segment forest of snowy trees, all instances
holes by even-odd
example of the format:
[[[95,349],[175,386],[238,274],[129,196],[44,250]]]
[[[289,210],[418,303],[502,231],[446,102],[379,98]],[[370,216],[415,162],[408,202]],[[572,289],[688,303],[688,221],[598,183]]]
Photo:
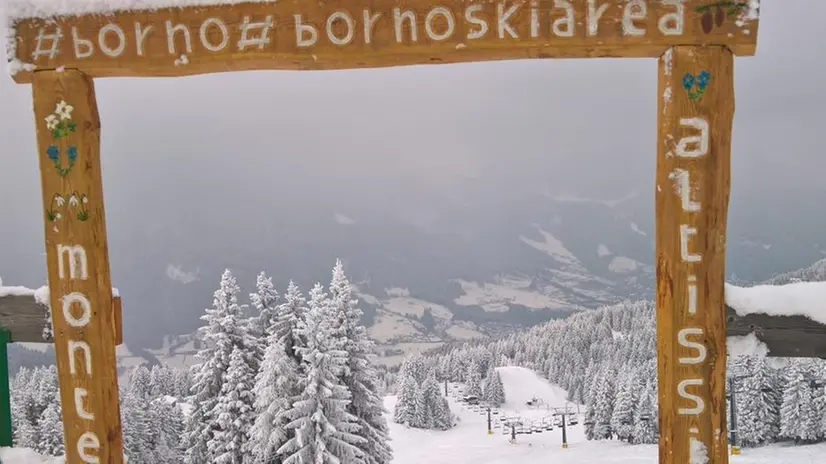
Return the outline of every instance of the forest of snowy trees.
[[[493,365],[516,365],[531,368],[568,391],[570,400],[586,406],[584,424],[587,437],[594,440],[617,439],[632,443],[656,443],[658,439],[657,404],[656,334],[653,303],[640,300],[576,314],[566,319],[543,324],[496,341],[468,342],[459,347],[442,348],[417,361],[434,370],[437,378],[463,382],[471,389],[477,389],[472,384],[479,381],[477,372],[486,372]],[[746,356],[729,358],[728,376],[735,397],[738,443],[742,446],[758,446],[779,441],[808,443],[826,440],[826,361],[810,359],[786,359]]]
[[[475,395],[490,406],[503,404],[506,395],[495,366],[516,365],[530,368],[568,391],[570,401],[585,405],[584,428],[589,440],[617,439],[633,444],[658,442],[656,335],[653,303],[645,301],[625,303],[573,315],[495,340],[474,341],[408,357],[397,374],[381,372],[370,360],[374,352],[340,261],[336,263],[328,289],[317,283],[305,296],[292,281],[282,297],[264,273],[258,276],[255,292],[250,295],[251,317],[239,301],[240,290],[230,270],[225,272],[197,335],[202,342],[197,365],[183,371],[163,366],[137,367],[121,390],[124,446],[131,463],[174,464],[218,463],[235,464],[330,462],[386,464],[393,460],[382,397],[386,390],[398,398],[391,420],[409,427],[444,431],[457,423],[442,392],[444,381],[464,383],[464,395]],[[735,393],[738,445],[759,446],[778,441],[809,443],[826,440],[826,360],[729,357],[729,393]],[[21,369],[12,381],[12,402],[16,445],[51,455],[63,454],[61,412],[54,366]]]
[[[314,462],[360,464],[386,464],[393,460],[383,402],[383,381],[372,359],[374,347],[368,336],[341,262],[336,262],[328,289],[317,283],[306,298],[292,281],[282,298],[263,272],[257,277],[256,292],[249,296],[255,314],[249,318],[239,300],[240,288],[230,270],[224,271],[219,289],[214,292],[213,304],[201,318],[205,323],[197,333],[203,345],[197,356],[199,363],[185,371],[161,366],[139,367],[132,372],[128,384],[121,386],[121,412],[125,453],[130,463],[145,464],[289,464]],[[63,455],[61,412],[55,366],[19,370],[12,383],[15,445],[53,456]]]

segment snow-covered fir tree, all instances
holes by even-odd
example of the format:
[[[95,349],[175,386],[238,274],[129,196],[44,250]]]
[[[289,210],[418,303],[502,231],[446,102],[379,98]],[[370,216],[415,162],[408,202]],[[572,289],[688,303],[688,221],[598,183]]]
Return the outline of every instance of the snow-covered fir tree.
[[[358,419],[348,411],[351,395],[340,379],[347,366],[347,354],[339,339],[332,336],[334,328],[330,326],[329,301],[321,285],[317,283],[310,293],[309,311],[299,323],[297,334],[305,340],[306,346],[299,347],[297,351],[302,360],[302,370],[299,385],[301,390],[286,415],[290,421],[286,428],[295,432],[279,450],[284,456],[283,464],[324,463],[345,463],[360,464],[365,462],[361,446],[365,443],[365,439],[357,435],[359,430]]]
[[[180,443],[181,437],[184,427],[184,417],[180,400],[168,395],[156,396],[150,403],[150,410],[155,422],[152,432],[154,436],[153,464],[180,464],[183,460],[183,450]]]
[[[255,402],[253,390],[255,375],[255,369],[253,363],[257,364],[255,346],[251,352],[250,348],[239,345],[234,347],[229,359],[229,366],[223,377],[223,385],[217,401],[209,416],[215,418],[217,425],[213,438],[208,444],[208,449],[216,464],[243,464],[246,460],[246,456],[250,455],[248,448],[249,435],[255,418],[253,406]]]
[[[256,378],[255,390],[255,404],[256,418],[250,432],[250,453],[257,463],[277,464],[283,461],[283,456],[277,452],[284,445],[291,435],[285,426],[290,422],[286,414],[291,408],[298,391],[299,380],[298,375],[299,366],[288,355],[284,346],[277,338],[277,333],[269,336],[270,343],[267,349],[259,372]]]
[[[468,396],[473,396],[482,397],[482,376],[480,372],[479,364],[474,359],[468,366],[467,375],[465,383],[464,394]]]
[[[634,413],[634,430],[632,436],[633,444],[656,444],[658,441],[658,416],[656,408],[655,394],[650,383],[646,384],[639,397],[639,401],[636,405]]]
[[[302,320],[308,311],[307,302],[297,285],[291,280],[288,285],[284,298],[284,302],[278,307],[277,316],[272,331],[276,338],[284,347],[288,355],[297,365],[301,360],[301,356],[297,353],[297,349],[305,345],[300,335],[298,328]]]
[[[61,456],[64,452],[64,447],[63,428],[60,403],[57,401],[50,402],[41,415],[38,425],[38,435],[40,438],[39,446],[35,450],[41,453],[52,456]]]
[[[446,430],[452,426],[452,418],[446,398],[442,397],[440,385],[432,374],[426,378],[418,392],[415,409],[412,422],[409,425],[416,428]]]
[[[618,390],[610,421],[611,427],[615,432],[619,440],[631,442],[633,438],[634,430],[634,406],[636,403],[634,396],[636,384],[633,376],[627,375],[620,379]]]
[[[150,394],[154,399],[162,396],[175,396],[177,395],[175,383],[175,370],[171,369],[165,365],[161,364],[152,366],[150,373]]]
[[[499,407],[506,402],[504,387],[500,376],[497,370],[492,365],[486,378],[482,398],[483,401],[492,406]]]
[[[414,374],[411,370],[403,368],[400,372],[403,376],[400,380],[401,384],[398,390],[397,401],[394,410],[394,420],[396,423],[414,426],[416,422],[416,410],[418,398],[419,385]]]
[[[250,298],[251,304],[256,313],[251,320],[250,334],[258,340],[258,359],[259,363],[263,360],[265,351],[268,344],[270,332],[275,326],[274,322],[277,316],[278,304],[280,297],[271,279],[263,271],[257,275],[256,288],[256,292],[250,294]]]
[[[361,324],[362,312],[358,307],[358,301],[353,297],[351,285],[345,274],[342,261],[338,259],[332,271],[330,287],[329,309],[335,333],[341,338],[342,349],[346,354],[346,367],[340,376],[342,384],[348,389],[351,395],[351,400],[347,407],[348,412],[357,418],[359,428],[356,434],[365,440],[360,447],[365,457],[365,464],[388,464],[392,459],[392,450],[389,445],[389,432],[384,414],[385,410],[382,397],[378,394],[380,389],[378,374],[372,360],[374,344],[368,337],[366,328]]]
[[[738,442],[744,446],[758,446],[776,441],[780,431],[780,416],[781,394],[777,390],[774,369],[768,366],[762,357],[755,357],[753,361],[749,363],[751,367],[750,374],[741,380],[736,380],[732,382],[736,391],[736,400],[738,419]]]
[[[227,270],[222,275],[220,287],[214,292],[213,305],[201,318],[206,324],[198,331],[203,343],[196,356],[200,362],[192,367],[193,375],[190,402],[193,408],[186,423],[184,438],[187,464],[200,464],[206,462],[215,462],[216,456],[212,454],[209,444],[221,427],[217,417],[213,413],[222,391],[230,361],[230,356],[236,348],[245,356],[250,356],[257,352],[258,341],[250,336],[248,321],[243,318],[243,311],[237,299],[240,289],[231,271]]]
[[[11,391],[12,424],[14,432],[13,436],[16,446],[29,448],[41,453],[50,454],[62,445],[63,441],[62,426],[58,427],[60,434],[52,433],[48,436],[43,435],[45,431],[55,431],[54,425],[42,422],[54,420],[55,414],[60,415],[60,401],[57,382],[57,371],[55,365],[36,367],[32,369],[23,368],[10,383]],[[51,407],[52,411],[47,412]]]
[[[782,394],[780,426],[780,437],[797,441],[806,441],[811,434],[806,428],[807,418],[811,404],[811,395],[805,373],[798,362],[792,362],[786,374],[786,384]]]

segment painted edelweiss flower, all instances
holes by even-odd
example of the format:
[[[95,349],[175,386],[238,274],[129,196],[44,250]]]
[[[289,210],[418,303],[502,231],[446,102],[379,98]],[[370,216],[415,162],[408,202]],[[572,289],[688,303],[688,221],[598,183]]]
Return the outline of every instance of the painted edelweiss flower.
[[[74,194],[72,194],[69,199],[69,202],[70,206],[77,206],[79,202],[79,201],[76,195]]]
[[[57,117],[53,114],[51,115],[50,115],[45,118],[46,124],[48,130],[53,130],[57,128],[59,121]]]
[[[61,100],[61,102],[57,104],[56,108],[55,113],[61,120],[71,119],[71,114],[74,108],[65,101]]]
[[[88,200],[89,201],[87,196],[85,195],[83,195],[82,198],[82,203],[87,204],[88,204]]]
[[[56,205],[60,207],[64,205],[65,200],[64,199],[61,195],[57,194],[55,194],[53,198],[56,204]]]

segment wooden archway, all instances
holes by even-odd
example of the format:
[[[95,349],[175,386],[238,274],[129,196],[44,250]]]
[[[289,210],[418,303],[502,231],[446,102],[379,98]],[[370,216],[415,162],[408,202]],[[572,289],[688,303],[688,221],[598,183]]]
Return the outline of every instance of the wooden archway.
[[[115,360],[116,335],[109,270],[100,157],[100,125],[93,83],[94,78],[170,76],[259,69],[337,69],[538,58],[647,57],[659,59],[656,201],[656,243],[660,443],[660,463],[706,462],[727,463],[725,400],[726,335],[724,300],[725,242],[729,192],[731,132],[734,109],[733,56],[750,56],[756,52],[760,1],[666,0],[445,0],[436,4],[426,0],[331,0],[317,3],[300,0],[251,0],[245,4],[229,0],[195,2],[214,5],[146,10],[40,10],[33,16],[24,7],[12,23],[11,71],[16,82],[32,84],[42,185],[50,291],[68,463],[122,463],[122,445]],[[150,0],[145,4],[172,5],[172,0]]]

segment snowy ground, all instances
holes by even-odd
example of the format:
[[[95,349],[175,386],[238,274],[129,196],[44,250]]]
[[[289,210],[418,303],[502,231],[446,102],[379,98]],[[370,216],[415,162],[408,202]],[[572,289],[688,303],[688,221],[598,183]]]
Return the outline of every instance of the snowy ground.
[[[518,435],[516,444],[509,444],[509,436],[501,434],[501,429],[495,429],[493,435],[487,435],[486,415],[475,412],[451,399],[451,410],[461,418],[458,426],[451,430],[443,432],[409,429],[392,422],[389,415],[392,443],[395,453],[394,464],[510,464],[514,463],[531,464],[562,462],[569,464],[617,463],[628,464],[655,464],[657,460],[657,447],[653,445],[632,446],[616,441],[589,442],[585,438],[582,422],[569,428],[567,435],[569,449],[561,449],[561,428],[539,434]],[[516,367],[499,368],[508,401],[500,414],[515,415],[531,420],[540,420],[549,414],[543,407],[531,408],[524,404],[534,396],[541,398],[552,407],[565,407],[565,392],[540,378],[530,370]],[[782,444],[763,448],[742,450],[742,455],[730,457],[731,464],[809,464],[822,463],[826,454],[826,444],[806,446],[793,446]],[[388,397],[384,403],[390,412],[396,401],[396,397]],[[576,405],[568,405],[575,411]],[[448,389],[455,390],[451,384]]]

